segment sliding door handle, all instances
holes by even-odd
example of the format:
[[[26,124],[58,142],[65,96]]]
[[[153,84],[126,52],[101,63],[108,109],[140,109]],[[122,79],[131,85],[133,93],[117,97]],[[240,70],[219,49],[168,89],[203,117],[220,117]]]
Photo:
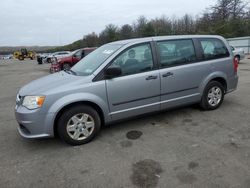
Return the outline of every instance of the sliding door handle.
[[[151,80],[156,79],[159,77],[155,76],[149,76],[145,79],[147,80]]]
[[[168,72],[164,74],[163,73],[162,77],[169,77],[175,75],[171,72]]]

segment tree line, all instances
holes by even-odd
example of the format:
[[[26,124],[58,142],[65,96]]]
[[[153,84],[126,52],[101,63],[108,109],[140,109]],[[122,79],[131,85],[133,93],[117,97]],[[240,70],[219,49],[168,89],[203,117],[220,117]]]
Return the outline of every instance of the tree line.
[[[131,24],[126,24],[119,27],[113,24],[107,25],[104,30],[97,34],[95,32],[85,35],[82,39],[75,42],[71,44],[60,47],[53,49],[53,51],[66,50],[72,51],[79,48],[99,46],[106,43],[118,40],[128,39],[142,37],[169,35],[203,34],[210,34],[221,35],[227,38],[235,37],[250,36],[250,8],[245,0],[217,0],[216,4],[205,9],[201,15],[194,17],[186,13],[183,17],[178,18],[174,17],[170,18],[165,16],[158,17],[150,20],[143,16],[140,16],[136,21]]]

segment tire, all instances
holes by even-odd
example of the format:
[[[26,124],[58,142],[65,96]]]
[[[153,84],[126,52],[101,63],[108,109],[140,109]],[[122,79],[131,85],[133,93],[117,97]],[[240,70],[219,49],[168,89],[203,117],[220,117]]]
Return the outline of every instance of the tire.
[[[71,145],[80,145],[85,144],[89,142],[97,135],[100,130],[101,124],[101,120],[99,115],[96,110],[95,111],[92,107],[85,105],[77,105],[79,106],[74,106],[64,112],[60,117],[57,126],[57,131],[60,138],[65,142]]]
[[[51,63],[51,58],[47,58],[47,63]]]
[[[52,73],[50,74],[54,73],[53,69],[51,67],[49,72]]]
[[[69,63],[64,63],[62,66],[62,70],[69,70],[71,66],[70,65]]]
[[[221,83],[217,81],[212,81],[208,83],[204,90],[203,95],[201,100],[200,105],[203,110],[214,110],[218,108],[222,103],[224,99],[225,89]]]

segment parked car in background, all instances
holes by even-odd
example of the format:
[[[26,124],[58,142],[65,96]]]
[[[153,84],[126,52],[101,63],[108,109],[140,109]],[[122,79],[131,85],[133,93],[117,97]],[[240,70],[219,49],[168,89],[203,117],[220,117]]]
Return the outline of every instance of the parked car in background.
[[[11,54],[7,55],[3,55],[2,58],[4,60],[13,59],[13,55]]]
[[[245,58],[245,54],[243,49],[241,48],[236,48],[232,46],[230,46],[235,58],[239,61],[237,62],[239,62]]]
[[[59,51],[61,52],[57,52],[50,54],[52,55],[47,56],[44,61],[48,63],[51,63],[53,58],[60,58],[68,56],[71,52],[69,51]]]
[[[40,64],[44,63],[45,59],[52,54],[48,53],[40,53],[38,54],[37,55],[37,60],[38,64]]]
[[[223,103],[224,95],[237,89],[238,79],[237,70],[238,64],[227,42],[223,37],[207,35],[185,36],[168,36],[133,39],[113,42],[100,47],[84,58],[69,70],[62,71],[31,82],[19,90],[16,99],[15,115],[17,120],[19,133],[24,137],[31,138],[51,137],[57,135],[64,141],[73,145],[83,144],[92,140],[100,130],[101,126],[107,124],[147,113],[163,110],[185,105],[198,103],[205,110],[215,110]]]
[[[78,62],[84,57],[96,49],[96,47],[91,47],[93,48],[85,48],[76,50],[71,53],[67,56],[65,57],[57,58],[52,61],[50,71],[51,73],[61,71],[59,70],[69,69]]]

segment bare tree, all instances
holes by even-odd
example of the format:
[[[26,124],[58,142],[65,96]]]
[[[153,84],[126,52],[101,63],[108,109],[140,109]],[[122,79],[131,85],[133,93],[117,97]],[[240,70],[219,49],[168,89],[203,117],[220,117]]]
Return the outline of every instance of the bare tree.
[[[135,24],[134,22],[134,30],[137,38],[138,37],[143,37],[143,32],[145,31],[143,31],[146,26],[148,21],[147,20],[145,16],[140,16],[137,20]]]
[[[85,36],[84,36],[83,40],[85,45],[88,47],[93,47],[98,46],[98,42],[99,44],[98,39],[99,39],[97,34],[93,32],[92,33]]]
[[[231,0],[230,6],[230,10],[229,10],[231,15],[233,19],[242,18],[247,14],[246,7],[247,7],[247,3],[246,3],[241,0]]]
[[[132,26],[128,25],[130,24],[127,24],[123,25],[119,31],[120,40],[121,39],[126,39],[133,38],[134,36],[134,32]]]
[[[100,33],[99,38],[100,39],[99,42],[100,44],[104,44],[105,43],[114,41],[119,39],[118,34],[118,27],[112,24],[108,24],[110,25],[107,25],[105,29]]]
[[[171,31],[172,27],[171,22],[167,17],[163,16],[162,17],[154,19],[150,21],[154,28],[154,34],[155,36],[166,35],[170,35],[171,33]]]
[[[72,50],[83,47],[90,46],[98,46],[110,42],[121,39],[127,39],[137,37],[156,36],[167,35],[190,34],[216,34],[221,35],[225,37],[231,37],[250,36],[250,8],[248,5],[247,0],[217,0],[216,4],[206,9],[203,14],[194,18],[190,15],[186,14],[182,17],[175,17],[169,18],[165,16],[149,20],[144,16],[140,16],[132,25],[126,24],[120,27],[115,26],[117,25],[111,24],[107,25],[103,31],[98,35],[94,33],[89,34],[84,36],[83,40],[79,40],[69,45],[63,46],[57,49],[57,50],[61,49],[65,50],[69,49]]]
[[[224,21],[228,20],[229,16],[230,16],[230,12],[231,2],[233,0],[218,0],[217,4],[216,5],[211,7],[212,12],[213,20],[220,20]]]

